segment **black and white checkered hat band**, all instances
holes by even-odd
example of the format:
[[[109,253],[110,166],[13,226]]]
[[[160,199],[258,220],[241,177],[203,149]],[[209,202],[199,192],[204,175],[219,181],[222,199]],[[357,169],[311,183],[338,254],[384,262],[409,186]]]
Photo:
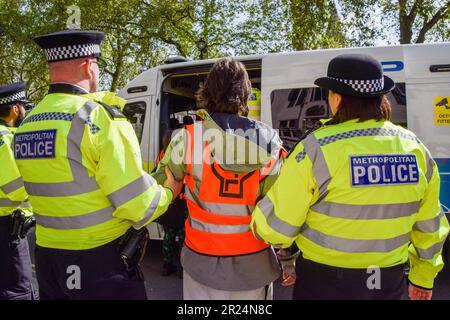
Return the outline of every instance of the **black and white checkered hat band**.
[[[48,62],[70,59],[79,58],[89,56],[100,53],[100,48],[98,44],[83,44],[81,45],[71,45],[60,47],[45,49],[45,52]]]
[[[20,91],[22,92],[17,92],[9,96],[4,97],[0,98],[0,105],[3,104],[7,104],[16,101],[24,100],[26,98],[25,91]]]
[[[363,93],[368,93],[379,92],[383,90],[384,86],[384,78],[367,80],[359,80],[345,79],[329,77],[331,79],[342,82],[348,85],[353,88],[353,90]]]

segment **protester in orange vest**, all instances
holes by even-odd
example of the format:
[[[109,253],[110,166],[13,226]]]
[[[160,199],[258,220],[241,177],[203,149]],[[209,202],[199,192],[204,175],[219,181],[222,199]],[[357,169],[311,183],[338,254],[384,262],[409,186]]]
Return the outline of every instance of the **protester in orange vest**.
[[[181,262],[184,269],[183,280],[183,294],[185,300],[202,299],[272,299],[272,282],[280,276],[280,269],[273,249],[264,242],[254,237],[250,229],[251,214],[255,205],[266,193],[277,177],[282,163],[284,152],[281,141],[276,131],[263,123],[246,117],[248,113],[247,101],[251,91],[251,83],[243,64],[230,58],[224,58],[215,63],[208,75],[205,83],[198,93],[200,104],[207,110],[197,110],[197,116],[203,120],[198,121],[177,133],[172,140],[154,176],[159,182],[165,179],[164,170],[168,165],[177,180],[184,180],[186,186],[185,193],[189,214],[185,224],[186,232],[185,245],[181,254]]]

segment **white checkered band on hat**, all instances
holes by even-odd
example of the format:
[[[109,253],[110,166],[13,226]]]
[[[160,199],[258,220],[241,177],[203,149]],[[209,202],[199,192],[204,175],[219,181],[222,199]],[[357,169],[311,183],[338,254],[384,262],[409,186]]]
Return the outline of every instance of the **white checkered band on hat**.
[[[383,77],[379,79],[361,80],[346,79],[329,77],[329,78],[346,84],[353,88],[353,90],[363,93],[368,93],[379,92],[383,90],[384,86],[384,79]]]
[[[100,48],[98,44],[82,44],[80,45],[71,45],[60,47],[45,49],[46,58],[48,62],[54,61],[70,59],[79,58],[89,56],[100,53]]]
[[[16,101],[22,100],[26,98],[25,91],[21,91],[13,94],[12,95],[0,98],[0,104],[7,104]]]

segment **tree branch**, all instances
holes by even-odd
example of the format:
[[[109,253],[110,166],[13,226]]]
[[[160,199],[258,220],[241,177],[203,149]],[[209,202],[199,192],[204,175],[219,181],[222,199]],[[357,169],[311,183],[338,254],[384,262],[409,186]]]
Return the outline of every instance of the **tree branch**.
[[[448,1],[445,5],[438,10],[429,21],[424,20],[424,24],[419,33],[416,43],[423,43],[425,40],[426,33],[431,29],[441,20],[450,14],[450,1]]]

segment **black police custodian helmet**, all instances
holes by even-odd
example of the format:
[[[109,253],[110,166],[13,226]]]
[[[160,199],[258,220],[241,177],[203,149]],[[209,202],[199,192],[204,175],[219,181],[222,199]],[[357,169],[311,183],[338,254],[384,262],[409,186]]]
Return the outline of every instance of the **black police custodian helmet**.
[[[395,85],[393,80],[383,74],[382,66],[380,62],[368,55],[362,54],[343,54],[332,59],[329,63],[326,77],[319,78],[313,83],[320,87],[326,88],[338,93],[352,96],[365,97],[376,97],[389,92],[394,89]]]
[[[24,104],[31,103],[26,99],[26,95],[25,88],[26,87],[25,82],[17,82],[19,83],[14,83],[3,86],[0,87],[0,108],[9,106],[14,103],[19,102],[26,103]]]
[[[48,62],[53,62],[80,58],[85,57],[94,57],[101,58],[100,48],[99,46],[103,39],[104,35],[102,32],[98,31],[74,30],[65,30],[58,32],[52,33],[36,37],[34,40],[41,48],[45,50],[46,57]]]

